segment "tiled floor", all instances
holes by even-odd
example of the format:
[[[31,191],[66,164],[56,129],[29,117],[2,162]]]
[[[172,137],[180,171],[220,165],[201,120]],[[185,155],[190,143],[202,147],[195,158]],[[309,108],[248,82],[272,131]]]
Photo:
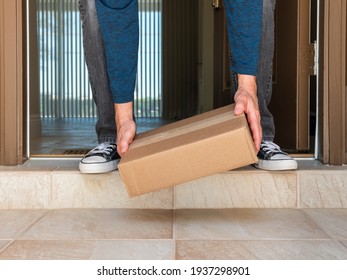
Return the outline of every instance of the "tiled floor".
[[[308,209],[294,208],[237,208],[235,197],[244,197],[238,191],[244,187],[234,180],[238,176],[244,178],[244,173],[233,177],[233,184],[238,185],[225,188],[235,208],[219,209],[223,197],[214,198],[220,205],[202,209],[195,205],[211,206],[206,199],[211,196],[209,187],[199,186],[199,195],[204,188],[207,195],[202,195],[201,203],[193,203],[195,207],[188,209],[182,205],[177,208],[151,209],[157,207],[154,203],[142,210],[140,206],[130,209],[116,208],[91,208],[24,210],[0,210],[0,259],[97,259],[150,260],[229,259],[245,260],[257,259],[276,260],[280,259],[347,260],[347,208],[341,209],[324,208],[336,204],[326,203],[319,205],[308,203],[302,205],[321,207]],[[65,149],[88,149],[95,146],[94,120],[82,125],[71,122],[55,126],[48,123],[44,128],[44,137],[33,139],[31,149],[39,155],[59,153]],[[325,187],[339,198],[341,207],[345,206],[344,183],[340,170],[338,174],[333,173],[323,178]],[[300,199],[305,203],[305,186],[310,187],[310,174],[305,174],[299,176],[278,174],[279,179],[270,181],[274,183],[275,191],[283,179],[289,187],[303,177],[307,179],[296,193],[300,193]],[[61,181],[64,188],[63,201],[68,197],[73,197],[70,192],[75,185],[65,181],[77,177],[84,182],[76,168],[78,163],[64,160],[69,164],[67,170],[74,169],[76,173]],[[44,186],[53,187],[53,183],[57,184],[55,175],[49,174],[37,181],[34,173],[33,185],[44,180]],[[30,196],[42,195],[31,191],[17,194],[18,188],[13,193],[18,199],[18,205]],[[90,194],[93,201],[100,202],[95,195],[95,181],[93,191],[83,196],[78,191],[78,197],[85,203]],[[260,188],[261,198],[274,198],[273,194],[267,195],[266,191],[272,190],[267,179],[265,188]],[[143,120],[139,127],[144,131],[161,125],[152,121],[147,123]],[[28,180],[28,173],[19,177],[17,173],[8,175],[11,180]],[[51,161],[44,161],[45,170],[53,168],[58,163]],[[257,196],[247,195],[247,201],[253,201],[258,204]],[[102,186],[97,185],[101,193],[108,190],[103,180]],[[35,170],[43,168],[29,165],[23,169]],[[90,190],[88,183],[83,183],[81,189],[85,191]],[[317,180],[314,176],[313,184],[318,185],[323,180]],[[268,179],[269,175],[261,173],[259,178]],[[177,197],[180,193],[176,188],[172,197]],[[8,190],[4,184],[3,193],[8,195]],[[325,189],[316,193],[326,195]],[[305,166],[300,163],[300,169],[305,171]],[[264,185],[258,179],[255,184]],[[313,201],[325,201],[322,197]],[[194,185],[186,190],[195,190]],[[115,184],[111,179],[112,191]],[[309,170],[315,170],[310,163]],[[333,197],[325,195],[325,200]],[[223,196],[226,192],[218,191]],[[79,136],[74,132],[79,130]],[[11,171],[11,167],[4,170]],[[226,174],[220,178],[225,179]]]
[[[240,260],[263,259],[269,260],[276,259],[320,259],[324,260],[347,259],[347,209],[238,209],[200,210],[196,209],[184,210],[88,209],[64,209],[60,210],[0,210],[0,259],[128,259],[161,259],[165,260],[178,259],[236,259]]]

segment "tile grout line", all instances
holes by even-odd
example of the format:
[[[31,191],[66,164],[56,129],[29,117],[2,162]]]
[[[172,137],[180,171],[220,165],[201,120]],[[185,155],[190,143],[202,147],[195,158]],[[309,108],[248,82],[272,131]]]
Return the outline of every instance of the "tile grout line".
[[[15,239],[6,239],[11,242],[9,242],[9,243],[4,246],[4,247],[0,249],[0,256],[1,258],[1,254],[5,252],[15,241]],[[5,238],[4,240],[6,240]]]
[[[18,233],[14,239],[14,241],[19,240],[20,237],[31,228],[39,221],[44,218],[44,217],[48,215],[49,211],[50,210],[44,209],[41,210],[45,210],[44,211],[43,215],[39,217],[35,220],[28,226],[21,231],[19,232]]]
[[[172,221],[172,229],[173,247],[173,260],[176,260],[177,256],[177,251],[176,253],[177,248],[176,231],[176,186],[174,186],[172,191],[173,199]]]
[[[347,240],[338,240],[339,245],[340,244],[345,248],[346,248],[347,251],[347,242],[346,242],[346,246],[343,242],[344,241],[346,241],[347,241]]]
[[[300,179],[300,173],[298,170],[296,173],[296,179],[297,189],[296,187],[297,193],[297,205],[296,205],[298,209],[301,209],[301,194]]]
[[[302,209],[303,212],[306,217],[312,222],[321,230],[332,240],[335,241],[339,241],[337,242],[341,241],[333,236],[335,235],[329,233],[329,231],[327,231],[322,227],[320,223],[313,218],[309,213],[307,213],[306,209]]]
[[[51,200],[52,202],[52,172],[50,172],[49,177],[49,189],[48,204],[48,209],[51,209],[52,204]]]

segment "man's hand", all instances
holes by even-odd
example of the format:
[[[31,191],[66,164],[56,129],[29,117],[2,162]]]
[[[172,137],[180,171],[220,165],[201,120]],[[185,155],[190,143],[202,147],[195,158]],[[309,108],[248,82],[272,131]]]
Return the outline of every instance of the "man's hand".
[[[129,146],[132,142],[135,136],[136,132],[136,125],[133,118],[133,102],[126,103],[120,103],[114,105],[116,118],[117,134],[117,152],[121,157],[125,155],[129,148]]]
[[[262,138],[262,130],[260,122],[260,114],[258,104],[257,94],[256,77],[254,76],[238,74],[238,89],[234,97],[235,105],[234,111],[235,115],[240,115],[243,113],[245,113],[252,132],[254,144],[255,144],[256,151],[259,151],[260,145]]]

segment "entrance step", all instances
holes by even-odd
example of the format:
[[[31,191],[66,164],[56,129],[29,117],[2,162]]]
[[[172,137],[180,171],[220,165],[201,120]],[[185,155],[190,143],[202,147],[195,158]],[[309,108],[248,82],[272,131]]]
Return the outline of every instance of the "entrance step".
[[[251,166],[207,177],[170,188],[133,198],[129,198],[117,171],[105,174],[81,174],[78,170],[79,159],[62,159],[58,160],[46,159],[37,159],[26,162],[23,166],[13,167],[0,167],[0,209],[51,209],[86,208],[141,209],[214,209],[237,208],[347,208],[347,166],[335,167],[325,166],[314,160],[299,160],[299,167],[298,171],[271,172],[259,170]]]

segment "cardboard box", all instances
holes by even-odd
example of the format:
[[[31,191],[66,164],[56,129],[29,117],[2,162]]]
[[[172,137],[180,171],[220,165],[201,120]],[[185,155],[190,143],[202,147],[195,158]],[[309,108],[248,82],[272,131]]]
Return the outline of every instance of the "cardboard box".
[[[133,197],[186,182],[191,180],[245,166],[257,162],[257,157],[253,142],[245,115],[237,116],[233,114],[234,104],[173,123],[143,133],[136,136],[127,153],[121,160],[118,166],[119,171],[129,196]]]

